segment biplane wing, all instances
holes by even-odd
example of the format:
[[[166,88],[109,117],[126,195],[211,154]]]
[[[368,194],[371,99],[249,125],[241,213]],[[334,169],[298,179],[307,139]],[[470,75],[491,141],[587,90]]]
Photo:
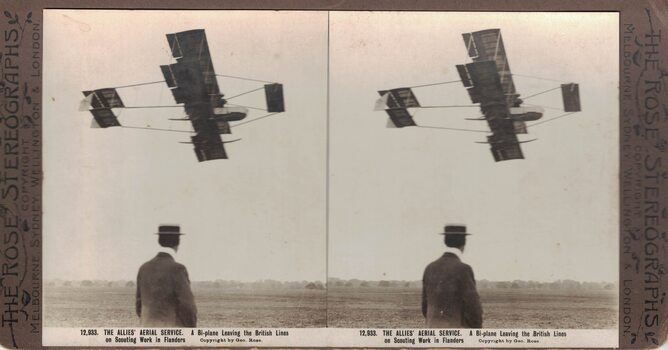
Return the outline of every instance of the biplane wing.
[[[522,120],[516,120],[511,117],[511,107],[518,107],[522,103],[515,89],[499,29],[491,29],[477,32],[463,34],[469,55],[474,62],[464,65],[458,65],[457,69],[461,79],[468,92],[473,103],[478,103],[492,133],[488,138],[488,142],[495,161],[499,161],[524,158],[521,149],[517,134],[526,132],[526,126]]]
[[[494,61],[480,61],[467,64],[463,70],[469,83],[468,91],[473,103],[478,103],[492,133],[488,138],[488,142],[495,161],[499,161],[524,158],[522,153],[517,135],[519,133],[526,133],[526,127],[524,122],[510,119],[510,109]]]
[[[199,161],[227,158],[220,134],[227,134],[231,133],[229,122],[225,119],[216,117],[214,109],[223,107],[226,103],[218,86],[204,30],[198,29],[166,35],[173,56],[177,62],[173,64],[161,66],[165,81],[170,88],[176,103],[182,103],[188,118],[191,122],[196,135],[192,137],[195,152]]]
[[[494,61],[501,85],[502,90],[510,107],[517,107],[522,102],[519,98],[519,94],[517,93],[510,69],[503,42],[499,29],[490,29],[469,33],[464,33],[463,38],[469,55],[474,62]]]
[[[211,132],[212,129],[207,129],[207,131],[202,131],[191,137],[191,139],[197,159],[201,162],[216,159],[226,159],[228,158],[223,145],[220,135],[216,132]]]
[[[490,145],[490,150],[496,162],[500,161],[516,159],[524,159],[524,158],[519,141],[515,133],[497,132],[493,132],[492,135],[487,137],[487,141]],[[504,124],[502,127],[496,130],[508,129],[509,127]],[[512,121],[510,121],[510,127],[513,128]]]

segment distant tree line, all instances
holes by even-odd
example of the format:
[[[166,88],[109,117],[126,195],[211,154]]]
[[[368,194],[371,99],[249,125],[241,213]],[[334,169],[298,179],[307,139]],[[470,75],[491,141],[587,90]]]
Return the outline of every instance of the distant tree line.
[[[489,281],[484,279],[477,282],[478,288],[485,289],[497,288],[504,289],[530,289],[575,290],[612,290],[617,289],[617,284],[610,282],[582,282],[568,279],[549,282],[526,281],[522,280],[506,281]]]
[[[526,281],[522,280],[506,281],[491,281],[485,279],[476,281],[478,289],[531,289],[586,290],[615,290],[618,284],[611,282],[583,282],[572,280],[559,280],[551,282]],[[370,287],[391,288],[422,288],[422,281],[418,280],[409,281],[403,280],[384,280],[376,281],[353,279],[348,280],[336,278],[330,278],[328,281],[330,286],[337,288],[366,288]]]
[[[193,288],[212,288],[221,289],[242,290],[246,289],[250,290],[263,289],[294,289],[325,290],[325,284],[320,281],[280,281],[268,279],[251,282],[245,282],[230,280],[218,280],[212,281],[191,281]],[[119,280],[112,281],[104,280],[80,280],[76,281],[56,279],[57,280],[49,280],[44,282],[46,287],[78,287],[82,288],[101,287],[117,288],[124,287],[135,287],[135,281]]]
[[[387,280],[373,281],[369,280],[329,278],[327,285],[320,281],[280,281],[267,279],[251,282],[244,282],[232,280],[198,281],[191,281],[193,288],[208,288],[238,290],[275,289],[292,289],[325,290],[328,286],[336,288],[421,288],[423,283],[419,280],[408,281],[404,280]],[[572,280],[559,280],[551,282],[526,281],[522,280],[506,281],[491,281],[484,279],[476,281],[478,289],[507,289],[584,290],[614,290],[618,288],[616,283],[608,282],[583,282]],[[88,280],[74,281],[57,279],[45,281],[46,287],[80,287],[84,288],[93,287],[135,287],[135,281],[118,280],[114,281],[100,280]]]

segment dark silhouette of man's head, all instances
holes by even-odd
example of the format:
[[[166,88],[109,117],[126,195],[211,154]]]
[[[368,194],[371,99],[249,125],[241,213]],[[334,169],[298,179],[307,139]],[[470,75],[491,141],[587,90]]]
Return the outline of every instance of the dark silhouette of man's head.
[[[466,236],[469,235],[466,231],[466,226],[462,225],[446,225],[443,232],[444,236],[444,242],[447,247],[457,248],[463,251],[466,243]]]
[[[160,225],[158,235],[159,236],[158,241],[159,245],[163,247],[171,248],[177,251],[180,241],[180,235],[183,235],[180,232],[180,226],[176,225]]]
[[[165,247],[172,248],[176,251],[178,247],[180,242],[180,237],[179,235],[171,234],[160,234],[159,237],[159,242],[160,246]]]
[[[463,251],[466,243],[466,235],[458,234],[446,234],[444,240],[445,244],[447,247],[458,248]]]

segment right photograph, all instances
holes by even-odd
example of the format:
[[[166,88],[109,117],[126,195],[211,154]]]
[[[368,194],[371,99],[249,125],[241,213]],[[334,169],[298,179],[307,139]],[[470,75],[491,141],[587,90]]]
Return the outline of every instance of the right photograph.
[[[595,12],[331,12],[329,42],[329,185],[327,326],[345,328],[438,328],[591,329],[617,331],[619,287],[619,14]]]

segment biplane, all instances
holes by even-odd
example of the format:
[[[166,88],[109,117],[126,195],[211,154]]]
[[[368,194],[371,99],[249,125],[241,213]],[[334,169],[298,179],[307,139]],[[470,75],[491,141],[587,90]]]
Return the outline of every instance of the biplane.
[[[520,144],[535,140],[519,141],[518,134],[528,134],[528,122],[537,121],[543,117],[544,109],[540,106],[525,104],[516,90],[499,28],[465,33],[463,37],[467,52],[473,62],[456,66],[460,80],[377,91],[381,96],[376,105],[376,109],[384,109],[389,116],[388,126],[400,128],[414,126],[419,127],[411,114],[410,109],[459,106],[422,106],[419,102],[413,88],[460,82],[467,90],[472,103],[479,106],[483,117],[468,120],[477,120],[486,121],[489,127],[489,133],[486,142],[478,142],[489,144],[494,160],[501,161],[524,158]],[[564,114],[553,119],[581,111],[579,92],[579,85],[575,83],[564,83],[559,86],[524,98],[525,99],[561,88]],[[467,131],[481,131],[479,130],[463,130]]]
[[[236,141],[223,141],[221,134],[231,134],[231,123],[243,120],[248,114],[248,107],[236,105],[229,106],[226,99],[219,88],[210,53],[204,29],[197,29],[165,35],[175,62],[175,63],[159,66],[165,81],[146,83],[144,84],[165,83],[170,90],[177,105],[183,106],[186,117],[169,120],[190,121],[194,134],[190,138],[190,142],[181,143],[192,143],[198,162],[228,158],[223,144]],[[93,114],[93,126],[102,128],[115,127],[123,127],[114,111],[116,109],[162,107],[160,106],[126,106],[117,91],[120,87],[83,91],[85,108]],[[261,90],[265,91],[266,109],[261,109],[270,114],[243,122],[246,123],[264,118],[285,111],[282,84],[251,79],[245,79],[265,83],[263,87],[239,94],[234,97]],[[145,85],[143,84],[132,84],[123,87]],[[138,127],[145,130],[150,128]],[[238,77],[222,76],[243,79]],[[163,129],[153,129],[167,131]]]

